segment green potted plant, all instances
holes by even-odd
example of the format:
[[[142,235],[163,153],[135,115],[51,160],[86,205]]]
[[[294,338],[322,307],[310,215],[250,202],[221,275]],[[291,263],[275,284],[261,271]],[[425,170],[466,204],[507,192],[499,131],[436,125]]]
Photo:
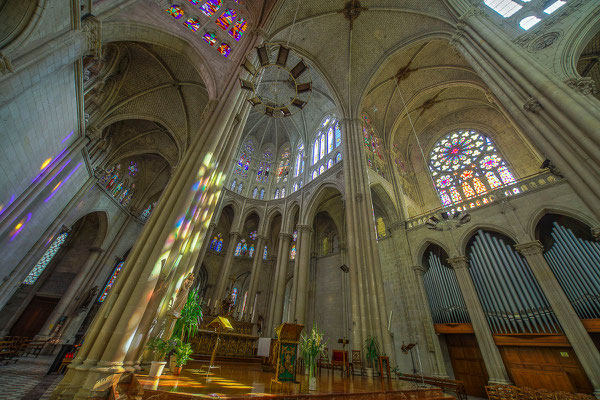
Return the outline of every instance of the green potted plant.
[[[369,336],[365,341],[364,346],[365,354],[369,367],[366,368],[366,372],[367,376],[372,377],[373,375],[373,371],[375,367],[375,362],[381,354],[379,344],[376,336]]]
[[[323,334],[319,332],[315,326],[309,335],[302,334],[300,340],[300,350],[302,354],[309,372],[309,390],[313,391],[316,390],[316,383],[315,370],[318,356],[324,353],[325,345],[323,338]]]
[[[148,350],[152,351],[154,360],[151,362],[151,366],[149,374],[150,377],[158,377],[161,375],[166,363],[165,359],[167,354],[171,351],[171,344],[163,339],[158,337],[154,337],[149,340],[147,346],[146,346]]]
[[[180,342],[175,349],[174,358],[175,356],[175,366],[173,371],[174,375],[179,375],[183,367],[191,358],[193,351],[192,347],[190,343],[186,343]]]
[[[177,338],[184,342],[189,342],[194,337],[200,326],[203,317],[202,304],[197,290],[193,289],[188,294],[188,298],[185,305],[182,309],[175,325],[172,337]]]

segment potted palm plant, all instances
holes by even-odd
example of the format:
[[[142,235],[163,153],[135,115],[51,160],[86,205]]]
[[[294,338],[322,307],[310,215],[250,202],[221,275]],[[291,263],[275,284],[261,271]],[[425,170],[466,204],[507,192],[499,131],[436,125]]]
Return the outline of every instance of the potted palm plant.
[[[179,375],[184,365],[191,359],[191,355],[193,351],[191,344],[187,343],[180,342],[175,349],[174,358],[175,356],[175,366],[173,371],[174,375]]]
[[[180,317],[178,318],[174,328],[172,337],[177,338],[184,342],[189,342],[194,337],[200,326],[203,316],[203,306],[200,300],[199,295],[197,290],[193,289],[188,294],[188,298],[180,313]]]
[[[313,391],[316,390],[316,383],[315,370],[318,356],[324,353],[325,345],[323,338],[323,334],[319,332],[316,327],[314,327],[309,335],[302,334],[300,340],[300,350],[302,354],[309,372],[309,390]]]
[[[161,375],[166,364],[165,358],[171,349],[170,343],[158,337],[155,337],[150,339],[147,345],[148,350],[152,351],[154,359],[151,363],[151,366],[149,374],[150,377],[158,377]]]
[[[366,369],[366,373],[368,377],[373,377],[373,371],[375,367],[375,362],[378,358],[380,354],[380,349],[377,338],[376,336],[369,336],[365,341],[364,345],[365,355],[369,366]]]

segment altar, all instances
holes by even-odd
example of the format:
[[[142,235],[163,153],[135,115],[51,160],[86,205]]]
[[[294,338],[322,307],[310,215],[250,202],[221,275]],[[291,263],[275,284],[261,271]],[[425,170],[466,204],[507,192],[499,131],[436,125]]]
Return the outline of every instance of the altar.
[[[243,321],[237,321],[230,319],[231,324],[234,329],[232,332],[220,332],[220,343],[216,355],[222,357],[226,357],[247,358],[254,357],[255,346],[259,336],[252,336],[254,323]],[[212,353],[218,333],[206,326],[213,318],[205,315],[202,323],[196,335],[191,342],[194,354],[203,355],[209,355]]]

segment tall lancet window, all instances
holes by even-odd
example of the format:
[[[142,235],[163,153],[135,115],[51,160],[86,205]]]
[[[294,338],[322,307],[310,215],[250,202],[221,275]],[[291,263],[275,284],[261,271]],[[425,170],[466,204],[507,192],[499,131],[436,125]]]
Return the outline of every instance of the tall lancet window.
[[[341,129],[339,121],[334,116],[326,116],[323,120],[318,128],[312,143],[312,166],[313,164],[311,175],[313,179],[322,173],[327,169],[333,166],[337,157],[333,151],[341,145]]]
[[[485,194],[504,186],[512,184],[516,181],[507,164],[491,140],[486,136],[474,130],[457,130],[448,134],[436,144],[430,154],[430,169],[437,190],[442,202],[446,206],[458,203],[467,200],[475,200],[476,205],[489,202]]]
[[[280,156],[279,161],[276,180],[277,183],[282,182],[287,182],[290,169],[290,149],[288,144],[283,149]]]
[[[250,167],[251,159],[255,147],[253,139],[248,139],[244,144],[241,150],[234,170],[234,174],[241,176],[242,178],[246,178]]]

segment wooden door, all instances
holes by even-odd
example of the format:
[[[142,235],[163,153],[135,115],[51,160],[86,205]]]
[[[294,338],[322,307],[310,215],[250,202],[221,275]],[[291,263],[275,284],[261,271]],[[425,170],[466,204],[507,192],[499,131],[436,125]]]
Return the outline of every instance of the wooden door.
[[[452,365],[456,379],[464,382],[466,393],[469,395],[486,398],[485,387],[488,381],[488,375],[474,334],[447,334],[446,341]]]
[[[592,393],[592,387],[572,348],[568,347],[501,346],[499,348],[511,380],[518,386],[525,386],[535,388],[542,388],[554,391],[562,391],[584,393]]]
[[[56,298],[43,297],[39,296],[34,296],[34,297],[16,322],[10,330],[10,335],[13,336],[27,337],[32,338],[40,331],[60,299]]]

